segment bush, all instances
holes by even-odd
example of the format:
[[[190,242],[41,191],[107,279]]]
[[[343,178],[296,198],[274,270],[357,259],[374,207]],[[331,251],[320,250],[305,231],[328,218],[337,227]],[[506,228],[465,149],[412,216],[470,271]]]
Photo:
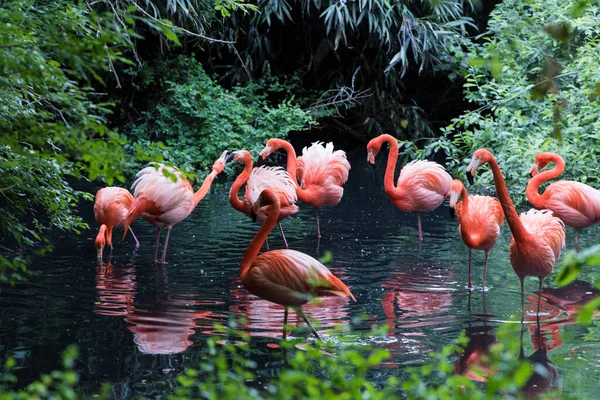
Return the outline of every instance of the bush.
[[[419,155],[426,156],[441,150],[448,156],[448,165],[456,177],[464,177],[464,168],[472,152],[480,147],[486,147],[497,157],[514,200],[517,204],[525,200],[525,187],[529,178],[528,170],[537,152],[556,151],[565,159],[566,169],[563,179],[572,179],[593,184],[597,182],[597,177],[591,172],[600,169],[600,105],[599,101],[600,89],[600,54],[597,49],[600,20],[598,4],[592,3],[582,9],[577,1],[544,0],[534,3],[515,0],[505,0],[492,12],[487,33],[480,44],[469,44],[470,65],[466,67],[465,97],[478,108],[453,120],[449,126],[442,130],[442,136],[428,144]],[[491,173],[487,169],[478,180],[480,187],[493,188]]]
[[[224,149],[235,150],[246,149],[256,155],[270,137],[286,137],[289,131],[303,130],[315,124],[312,115],[295,104],[293,98],[284,93],[288,98],[273,106],[267,97],[270,93],[284,89],[277,81],[269,83],[259,82],[226,90],[207,75],[200,64],[192,58],[182,56],[175,59],[159,63],[140,74],[144,79],[144,85],[154,85],[153,93],[159,93],[163,96],[150,99],[147,111],[141,112],[142,117],[125,128],[127,134],[143,148],[156,141],[160,141],[160,152],[162,157],[187,171],[208,170]],[[129,149],[136,148],[134,143]]]

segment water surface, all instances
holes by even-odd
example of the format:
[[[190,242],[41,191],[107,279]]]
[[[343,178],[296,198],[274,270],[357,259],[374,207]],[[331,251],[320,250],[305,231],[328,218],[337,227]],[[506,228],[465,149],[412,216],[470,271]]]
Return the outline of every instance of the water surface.
[[[239,263],[258,226],[229,206],[228,184],[215,186],[188,219],[173,228],[166,266],[151,264],[155,229],[143,220],[136,221],[132,226],[142,245],[136,253],[130,235],[122,243],[117,239],[112,257],[97,266],[93,239],[96,233],[91,204],[81,207],[92,228],[79,236],[56,232],[53,238],[57,249],[49,256],[36,259],[32,268],[40,274],[13,288],[4,287],[0,293],[1,320],[0,331],[1,355],[14,357],[18,363],[17,375],[26,382],[60,365],[60,354],[71,342],[79,345],[81,355],[77,367],[85,392],[94,393],[102,382],[112,382],[113,397],[158,396],[175,384],[175,376],[187,367],[196,367],[207,336],[215,334],[213,323],[226,323],[230,315],[246,317],[245,329],[256,339],[256,359],[264,376],[273,375],[270,351],[280,341],[283,308],[250,295],[239,282]],[[509,226],[502,226],[502,235],[490,257],[485,309],[481,290],[471,294],[464,288],[467,281],[467,251],[458,234],[457,223],[448,215],[447,204],[423,216],[424,240],[419,251],[415,215],[397,211],[383,192],[384,155],[379,157],[377,170],[369,167],[363,150],[349,153],[352,168],[343,199],[337,207],[320,209],[322,237],[317,247],[314,210],[301,204],[301,212],[283,223],[291,247],[318,258],[329,250],[334,256],[329,268],[349,286],[358,302],[331,297],[318,306],[306,306],[307,314],[319,321],[324,339],[334,340],[337,325],[354,324],[354,329],[367,330],[371,324],[388,325],[390,337],[371,341],[390,350],[393,356],[381,367],[400,375],[404,366],[426,363],[429,353],[453,342],[465,328],[471,342],[465,353],[456,359],[456,370],[461,372],[495,341],[498,326],[513,323],[515,337],[520,337],[520,325],[513,322],[520,312],[519,282],[508,261]],[[552,275],[545,281],[540,333],[533,316],[529,316],[523,337],[524,355],[545,362],[551,375],[529,383],[531,393],[554,388],[583,397],[594,397],[599,376],[600,335],[596,325],[585,327],[574,324],[573,318],[579,305],[600,293],[592,286],[598,267],[584,271],[578,282],[556,290]],[[533,313],[536,303],[537,279],[526,280],[527,308]],[[483,252],[474,252],[474,283],[482,280]],[[291,336],[311,338],[308,331],[292,312],[289,324],[298,325]],[[595,244],[599,228],[585,229],[581,239],[583,247]],[[278,231],[269,236],[271,248],[283,247]],[[574,248],[573,230],[567,230],[567,248]],[[363,322],[354,322],[359,314],[367,317]]]

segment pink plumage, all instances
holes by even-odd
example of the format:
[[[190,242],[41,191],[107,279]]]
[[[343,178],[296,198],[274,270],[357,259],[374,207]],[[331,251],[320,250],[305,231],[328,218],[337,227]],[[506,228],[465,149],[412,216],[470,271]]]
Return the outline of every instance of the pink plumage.
[[[320,199],[319,204],[310,204],[316,206],[333,206],[339,203],[343,195],[343,189],[342,185],[348,180],[349,172],[351,167],[346,157],[346,153],[341,150],[334,151],[333,143],[327,143],[324,147],[321,142],[315,142],[309,147],[305,147],[302,152],[302,156],[297,158],[297,176],[301,189],[308,191],[312,191],[316,193],[315,198]]]
[[[97,252],[97,256],[101,261],[105,245],[110,247],[112,252],[112,234],[113,228],[124,224],[127,216],[134,205],[134,199],[130,192],[126,189],[117,187],[106,187],[97,191],[95,198],[94,209],[94,215],[96,220],[100,226],[95,242]],[[132,230],[128,226],[125,231],[130,230],[138,248],[139,243]]]
[[[271,189],[278,194],[282,205],[281,212],[281,219],[286,218],[298,212],[299,208],[294,204],[297,200],[295,183],[290,175],[282,167],[274,167],[262,166],[253,168],[246,185],[246,189],[244,195],[244,204],[249,210],[258,199],[262,191],[266,189]],[[266,218],[270,210],[271,206],[264,206],[257,215],[257,220],[262,223]]]
[[[173,226],[182,221],[194,210],[197,205],[206,195],[212,183],[217,175],[222,172],[226,162],[225,158],[228,152],[224,151],[219,159],[213,164],[211,173],[206,177],[198,191],[194,192],[191,184],[183,172],[176,168],[157,163],[138,172],[136,181],[131,185],[134,191],[135,203],[126,221],[126,227],[139,216],[145,219],[157,228],[153,262],[156,262],[161,228],[167,226],[167,233],[163,249],[162,262],[166,262],[166,254],[170,233]]]
[[[565,168],[565,162],[559,154],[548,152],[537,154],[531,170],[532,179],[528,183],[526,190],[527,197],[530,203],[539,209],[549,209],[568,226],[573,227],[576,233],[575,240],[576,250],[579,250],[578,238],[580,229],[588,227],[600,221],[600,191],[580,182],[561,180],[548,185],[543,193],[539,195],[539,188],[541,184],[562,174]],[[551,162],[555,163],[555,167],[538,174],[538,170],[543,168]]]
[[[414,160],[405,165],[400,172],[400,175],[397,182],[398,195],[394,201],[401,210],[406,212],[419,211],[430,211],[440,206],[443,202],[445,197],[449,191],[452,180],[450,176],[440,164],[431,161],[423,160]]]
[[[554,216],[552,211],[548,210],[541,210],[531,209],[528,211],[520,214],[520,219],[527,232],[539,239],[543,245],[548,247],[553,252],[555,262],[560,256],[561,250],[565,245],[565,228],[562,220]],[[514,238],[511,238],[511,248],[514,244]]]

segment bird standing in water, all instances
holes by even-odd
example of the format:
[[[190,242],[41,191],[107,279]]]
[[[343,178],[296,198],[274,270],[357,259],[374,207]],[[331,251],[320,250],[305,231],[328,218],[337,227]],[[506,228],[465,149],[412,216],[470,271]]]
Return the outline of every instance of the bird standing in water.
[[[271,206],[271,209],[257,234],[248,247],[240,264],[241,283],[252,294],[285,307],[283,330],[283,339],[286,339],[286,328],[289,307],[293,308],[304,320],[318,339],[319,335],[301,309],[302,305],[319,296],[330,296],[351,297],[355,300],[348,287],[330,272],[327,268],[314,258],[298,251],[285,249],[269,251],[258,255],[265,240],[279,218],[281,207],[280,197],[273,189],[266,189],[261,194],[251,210],[253,217],[265,206]]]
[[[173,226],[187,218],[201,200],[206,196],[215,177],[223,171],[227,151],[224,151],[219,159],[213,164],[211,173],[206,177],[198,191],[194,192],[191,184],[183,173],[176,168],[158,164],[143,169],[136,174],[137,179],[131,187],[134,191],[135,203],[125,223],[126,230],[134,219],[140,216],[145,219],[157,228],[153,261],[157,261],[161,227],[167,226],[167,233],[164,244],[161,262],[165,263],[169,237]],[[175,183],[170,177],[176,177]]]
[[[95,244],[97,251],[97,257],[101,262],[103,255],[103,250],[105,246],[110,246],[112,254],[112,234],[113,228],[124,224],[129,213],[134,204],[134,199],[130,192],[126,189],[117,187],[106,187],[97,191],[95,196],[94,211],[94,215],[96,220],[100,226],[99,231],[95,240]],[[124,232],[130,231],[136,243],[136,248],[139,247],[139,242],[135,235],[128,225]]]
[[[230,203],[234,209],[250,217],[252,205],[256,202],[262,191],[268,188],[273,189],[281,198],[282,205],[277,222],[279,226],[286,249],[289,247],[282,227],[280,221],[298,212],[299,208],[294,204],[297,200],[294,181],[286,171],[279,167],[268,167],[264,166],[253,168],[251,154],[246,150],[233,152],[228,154],[227,161],[234,160],[241,161],[244,165],[244,169],[231,186],[229,194]],[[257,220],[262,223],[266,219],[271,207],[265,207],[257,213]],[[239,200],[238,194],[241,187],[246,182],[246,189],[244,195],[243,200]]]
[[[489,255],[499,236],[500,232],[500,228],[504,219],[504,214],[500,202],[496,198],[488,196],[468,195],[464,184],[459,180],[453,180],[450,189],[450,205],[451,214],[454,214],[454,208],[458,219],[460,235],[463,241],[468,248],[468,270],[469,274],[468,283],[468,289],[472,291],[471,272],[471,249],[482,250],[485,252],[485,260],[482,290],[485,291],[485,284],[486,280]],[[457,203],[459,197],[463,200]]]
[[[449,192],[452,178],[439,163],[423,160],[416,160],[409,163],[402,168],[396,186],[394,186],[394,174],[399,152],[398,144],[395,138],[387,134],[383,134],[371,140],[367,146],[368,155],[367,159],[371,164],[375,165],[375,158],[379,152],[384,141],[390,144],[390,150],[384,180],[384,190],[394,205],[404,212],[416,212],[419,232],[419,241],[422,241],[422,233],[420,212],[433,210],[440,206]]]
[[[552,211],[531,209],[519,216],[507,190],[506,185],[498,164],[491,152],[484,148],[476,150],[467,169],[467,177],[470,183],[473,184],[473,176],[477,168],[485,164],[489,164],[493,174],[497,194],[512,234],[509,251],[511,264],[521,283],[521,296],[522,318],[525,314],[524,301],[524,279],[527,275],[539,278],[538,311],[539,315],[543,279],[552,272],[555,263],[558,259],[565,242],[565,230],[563,222],[558,218],[552,215]]]
[[[529,202],[538,209],[550,209],[554,215],[562,220],[564,224],[575,229],[575,243],[576,251],[579,252],[579,233],[580,229],[588,227],[600,221],[600,191],[580,182],[561,180],[555,182],[546,187],[543,193],[539,194],[539,186],[549,180],[559,177],[565,170],[565,162],[558,154],[549,152],[537,154],[535,161],[530,170],[531,178],[526,187],[526,194]],[[552,162],[556,163],[554,168],[539,173],[537,172]]]
[[[317,238],[321,237],[318,211],[318,207],[337,205],[343,196],[343,184],[348,180],[350,165],[346,157],[346,153],[341,150],[334,151],[332,143],[323,144],[319,142],[315,142],[309,147],[304,148],[300,157],[296,158],[296,152],[290,143],[280,139],[270,139],[259,155],[264,159],[277,150],[283,148],[287,154],[287,171],[294,180],[297,187],[296,191],[298,199],[304,203],[314,207],[317,227]]]

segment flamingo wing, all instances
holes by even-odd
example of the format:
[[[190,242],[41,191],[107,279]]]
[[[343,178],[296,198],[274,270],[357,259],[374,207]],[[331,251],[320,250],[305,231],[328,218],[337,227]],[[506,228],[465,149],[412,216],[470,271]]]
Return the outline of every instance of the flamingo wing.
[[[550,248],[551,248],[556,260],[560,257],[561,249],[565,247],[565,227],[563,221],[559,218],[554,216],[551,210],[542,210],[530,209],[530,210],[521,214],[520,218],[526,230],[535,237],[540,239]]]
[[[476,221],[483,222],[483,221],[492,223],[499,226],[504,222],[504,214],[500,203],[497,198],[488,196],[470,195],[469,198],[469,208],[471,213]]]
[[[351,168],[344,151],[340,150],[334,151],[333,143],[327,143],[324,147],[321,142],[315,142],[309,147],[303,147],[302,156],[297,159],[297,177],[303,188],[313,185],[321,186],[329,183],[341,186],[348,180],[349,172]]]
[[[246,190],[244,196],[244,202],[251,207],[258,199],[263,190],[267,189],[271,189],[278,193],[282,206],[293,204],[297,201],[296,186],[294,181],[287,171],[280,167],[274,167],[262,166],[253,169],[247,182]]]
[[[548,186],[544,194],[548,200],[546,206],[569,225],[577,227],[583,227],[588,226],[600,221],[600,191],[580,182],[570,181],[557,181]]]
[[[287,305],[300,305],[306,303],[316,296],[349,296],[353,297],[347,286],[332,274],[325,266],[315,259],[301,252],[293,250],[274,250],[260,255],[254,261],[246,279],[243,278],[244,285],[253,293],[275,303]]]
[[[134,203],[134,199],[130,192],[126,189],[117,187],[106,187],[97,191],[95,198],[94,211],[95,218],[98,223],[117,226],[123,223]]]
[[[193,190],[191,184],[183,174],[176,168],[158,164],[158,168],[152,166],[145,168],[138,172],[137,177],[132,186],[135,198],[145,198],[153,203],[155,207],[163,212],[167,212],[174,209],[182,207],[190,207],[193,203]],[[172,181],[172,176],[176,176],[176,181]]]
[[[443,195],[449,192],[452,179],[443,166],[435,162],[424,160],[414,160],[404,166],[401,171],[398,179],[397,186],[403,186],[415,188],[419,188],[422,190],[431,191]]]

